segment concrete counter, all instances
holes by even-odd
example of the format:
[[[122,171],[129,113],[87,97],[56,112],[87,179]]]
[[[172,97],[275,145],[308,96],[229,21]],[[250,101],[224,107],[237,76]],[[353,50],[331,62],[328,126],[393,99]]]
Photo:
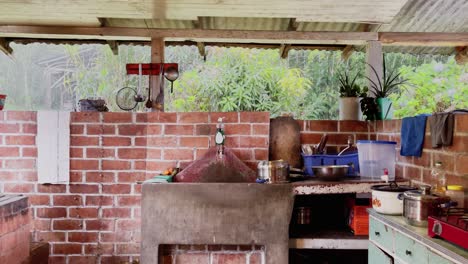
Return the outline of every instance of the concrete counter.
[[[311,180],[299,181],[290,183],[293,187],[294,194],[299,195],[326,194],[354,193],[367,193],[371,192],[371,186],[379,184],[385,184],[385,182],[378,180],[353,178],[351,179],[346,179],[339,181],[331,181]],[[398,184],[405,185],[409,184],[408,180],[401,179],[397,180]]]

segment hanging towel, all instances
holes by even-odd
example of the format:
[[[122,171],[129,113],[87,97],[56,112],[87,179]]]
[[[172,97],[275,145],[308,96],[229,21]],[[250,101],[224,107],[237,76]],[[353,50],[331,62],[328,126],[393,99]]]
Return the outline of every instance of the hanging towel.
[[[424,140],[426,125],[426,120],[428,115],[422,115],[411,117],[407,117],[402,119],[401,132],[401,148],[400,152],[401,156],[412,156],[421,157]]]
[[[429,120],[430,124],[431,140],[433,148],[438,148],[442,146],[451,146],[453,137],[454,117],[450,111],[449,113],[436,113],[432,116],[431,116]]]

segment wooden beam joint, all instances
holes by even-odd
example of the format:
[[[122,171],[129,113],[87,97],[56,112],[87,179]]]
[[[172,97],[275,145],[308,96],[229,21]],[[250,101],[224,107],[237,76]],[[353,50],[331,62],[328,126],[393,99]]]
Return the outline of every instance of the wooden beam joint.
[[[118,46],[118,42],[113,40],[107,40],[107,44],[108,44],[111,50],[114,55],[118,55],[119,48]]]
[[[468,63],[468,46],[459,46],[461,47],[456,47],[455,50],[456,52],[455,59],[458,65],[463,65]]]
[[[283,59],[286,59],[288,56],[289,50],[291,49],[291,45],[287,44],[281,44],[279,50],[280,57]]]
[[[200,57],[201,56],[204,58],[206,58],[206,54],[205,45],[203,42],[198,42],[196,43],[199,53],[200,53]]]
[[[5,38],[0,38],[0,50],[8,56],[12,57],[13,55],[13,50],[10,46],[10,41]]]

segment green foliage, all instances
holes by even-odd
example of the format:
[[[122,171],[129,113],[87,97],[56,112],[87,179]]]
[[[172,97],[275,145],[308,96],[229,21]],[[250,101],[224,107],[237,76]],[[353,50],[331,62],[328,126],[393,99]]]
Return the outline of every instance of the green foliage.
[[[390,95],[395,109],[394,116],[398,118],[408,116],[412,116],[425,113],[441,112],[447,109],[468,108],[468,65],[457,65],[453,57],[445,64],[434,61],[430,63],[423,64],[417,67],[404,66],[400,68],[402,77],[408,80],[406,84],[402,86],[401,95]]]
[[[367,91],[355,83],[357,78],[360,74],[358,72],[354,77],[354,78],[349,77],[349,75],[348,71],[343,71],[345,72],[339,72],[338,74],[339,88],[340,97],[361,97],[365,95]]]
[[[399,78],[401,74],[396,67],[388,70],[386,66],[385,54],[383,60],[383,77],[379,76],[376,70],[372,65],[368,64],[377,80],[377,82],[366,76],[366,79],[370,81],[372,90],[371,88],[370,92],[374,94],[375,98],[383,98],[387,97],[391,94],[397,92],[400,85],[404,84],[407,80]]]

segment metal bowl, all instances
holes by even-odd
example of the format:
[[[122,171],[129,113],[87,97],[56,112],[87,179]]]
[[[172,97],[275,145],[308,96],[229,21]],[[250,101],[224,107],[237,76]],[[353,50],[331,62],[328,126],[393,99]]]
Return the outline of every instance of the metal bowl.
[[[349,166],[347,165],[326,165],[322,166],[312,166],[312,169],[314,174],[316,178],[324,180],[337,180],[342,178],[346,176],[347,175]]]

